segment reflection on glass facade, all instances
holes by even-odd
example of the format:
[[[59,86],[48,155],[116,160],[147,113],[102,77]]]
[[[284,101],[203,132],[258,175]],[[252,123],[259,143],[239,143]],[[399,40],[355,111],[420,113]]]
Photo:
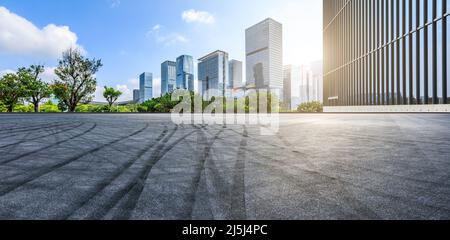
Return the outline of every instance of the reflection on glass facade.
[[[133,89],[133,100],[135,103],[139,103],[140,95],[140,91],[139,89],[135,89],[134,91]]]
[[[245,33],[246,43],[246,83],[248,88],[264,89],[268,88],[283,90],[283,37],[282,24],[272,19],[268,18],[257,24],[247,29]]]
[[[170,93],[174,91],[176,86],[176,76],[177,78],[176,71],[176,62],[168,61],[167,61],[161,64],[161,94],[162,96],[168,93]]]
[[[229,81],[228,88],[233,89],[235,89],[243,87],[243,64],[241,61],[235,60],[230,60],[229,63]]]
[[[185,89],[190,91],[194,91],[194,72],[193,57],[188,55],[183,55],[179,57],[178,56],[176,63],[176,88],[179,89]]]
[[[450,0],[323,0],[324,20],[324,103],[328,106],[383,105],[430,104],[447,104],[449,100],[448,67],[448,42],[447,33],[449,29],[448,5]]]
[[[153,74],[151,73],[145,72],[140,75],[139,80],[140,87],[139,102],[142,103],[153,98]]]
[[[205,98],[208,99],[211,97],[225,96],[225,89],[231,89],[229,86],[229,69],[228,53],[221,51],[216,51],[199,59],[198,68],[199,87],[200,85],[201,87],[200,91]],[[207,93],[212,94],[208,96]]]

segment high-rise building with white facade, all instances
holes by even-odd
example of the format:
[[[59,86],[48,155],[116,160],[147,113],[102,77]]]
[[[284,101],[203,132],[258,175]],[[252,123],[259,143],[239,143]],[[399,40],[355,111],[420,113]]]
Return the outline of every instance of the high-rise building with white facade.
[[[235,60],[230,60],[229,63],[229,87],[233,89],[235,89],[243,87],[243,64],[241,61]]]
[[[318,101],[322,103],[324,102],[323,97],[323,60],[317,60],[319,61],[315,61],[310,64],[310,68],[312,72],[313,76],[313,81],[317,84],[316,89],[317,87],[317,97]]]
[[[270,18],[269,18],[247,29],[245,34],[246,40],[246,72],[247,88],[266,89],[283,89],[283,45],[282,47],[283,37],[282,24]]]
[[[201,92],[203,96],[207,98],[210,97],[225,96],[225,89],[231,89],[229,78],[229,68],[228,53],[218,50],[199,59],[198,68],[199,92]],[[208,92],[211,95],[207,95]]]
[[[321,83],[321,79],[319,74],[315,74],[310,66],[304,65],[298,66],[288,65],[284,67],[284,78],[283,101],[284,105],[289,109],[293,110],[297,108],[300,104],[309,102],[316,101],[322,102]]]
[[[185,89],[190,91],[194,91],[194,72],[193,57],[188,55],[183,55],[179,57],[178,56],[176,63],[176,88],[179,89]]]
[[[165,61],[165,62],[161,64],[161,96],[166,95],[164,94],[170,93],[174,91],[176,87],[176,77],[177,79],[176,70],[176,62],[170,61]]]
[[[148,72],[143,72],[139,77],[140,92],[139,97],[139,102],[142,103],[153,98],[153,74]]]

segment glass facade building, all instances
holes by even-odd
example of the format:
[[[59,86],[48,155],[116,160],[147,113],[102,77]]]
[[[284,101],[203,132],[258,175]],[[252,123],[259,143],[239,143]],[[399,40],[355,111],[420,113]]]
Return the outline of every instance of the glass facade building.
[[[199,59],[198,68],[198,77],[200,89],[201,94],[206,98],[214,97],[225,96],[225,90],[231,88],[229,81],[229,60],[228,53],[218,50],[203,57]],[[209,92],[212,95],[208,95]]]
[[[288,65],[284,67],[284,83],[283,100],[284,106],[288,109],[295,110],[300,104],[315,101],[322,102],[321,95],[321,79],[314,72],[315,69],[311,66],[302,65],[300,66]]]
[[[181,55],[183,56],[178,57],[176,63],[176,88],[179,89],[185,89],[190,91],[194,91],[194,72],[193,57],[188,55]]]
[[[245,30],[246,46],[246,79],[248,88],[265,89],[276,89],[283,90],[283,37],[282,24],[272,19],[268,18],[257,24]]]
[[[153,75],[152,73],[144,72],[139,77],[140,92],[139,97],[139,102],[142,103],[153,98]]]
[[[243,87],[243,71],[242,73],[243,67],[243,63],[240,61],[234,60],[230,60],[229,63],[229,86],[227,86],[231,89],[235,89]]]
[[[134,91],[133,89],[133,100],[135,103],[139,103],[140,95],[140,91],[139,89],[135,89]]]
[[[176,62],[171,61],[167,61],[161,64],[161,94],[162,96],[168,93],[170,93],[174,91],[176,87],[176,77],[177,79],[176,70]]]
[[[448,48],[449,14],[448,7],[450,0],[323,0],[324,22],[323,34],[324,38],[324,104],[328,106],[387,105],[440,104],[447,104],[449,100],[448,67]]]

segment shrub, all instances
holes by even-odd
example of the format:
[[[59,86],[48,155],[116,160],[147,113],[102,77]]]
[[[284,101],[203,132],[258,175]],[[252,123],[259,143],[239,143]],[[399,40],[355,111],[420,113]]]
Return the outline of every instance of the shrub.
[[[58,105],[54,104],[52,101],[48,101],[40,107],[40,111],[44,113],[55,113],[60,112],[59,107],[58,109]]]
[[[300,105],[297,109],[298,112],[301,113],[322,113],[323,111],[323,106],[320,102],[314,101],[312,102],[304,103]]]
[[[34,112],[34,106],[31,104],[26,105],[22,104],[19,104],[15,106],[13,112],[22,113],[30,113]]]

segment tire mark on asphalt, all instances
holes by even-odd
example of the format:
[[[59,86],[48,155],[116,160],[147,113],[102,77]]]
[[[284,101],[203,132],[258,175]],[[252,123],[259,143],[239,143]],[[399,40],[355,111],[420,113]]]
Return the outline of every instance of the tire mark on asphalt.
[[[177,145],[184,140],[199,130],[196,129],[181,137],[176,140],[166,147],[162,145],[158,146],[149,159],[146,164],[146,166],[137,177],[128,187],[128,191],[121,197],[125,200],[118,206],[122,211],[114,215],[113,218],[115,220],[130,219],[132,212],[136,207],[144,188],[146,179],[147,179],[154,165],[155,165],[168,153]],[[117,203],[118,202],[122,199],[118,199]]]
[[[246,152],[248,141],[247,143],[248,135],[248,131],[246,126],[244,126],[242,137],[240,144],[236,161],[234,168],[233,174],[233,181],[232,188],[233,192],[231,196],[231,214],[230,219],[237,220],[246,220],[247,216],[246,215],[245,187],[245,170]]]
[[[1,127],[3,128],[1,130],[0,128],[0,132],[10,129],[13,127],[18,126],[16,125],[20,125],[17,123],[2,123],[0,126]],[[6,126],[6,124],[9,124],[9,126]],[[6,128],[7,127],[9,128]]]
[[[3,165],[11,162],[16,161],[24,157],[29,156],[36,153],[40,152],[69,141],[82,136],[94,130],[97,126],[97,124],[92,124],[94,125],[90,128],[80,133],[70,137],[62,141],[57,142],[46,146],[42,148],[25,153],[10,159],[0,162],[0,165]]]
[[[100,202],[101,206],[97,206],[94,211],[93,211],[84,219],[101,219],[112,209],[116,206],[118,202],[126,196],[131,191],[138,185],[145,185],[145,179],[143,180],[145,174],[150,171],[153,166],[156,162],[152,164],[152,162],[147,162],[144,167],[137,176],[135,176],[133,180],[117,191],[110,197],[106,201]],[[172,137],[176,133],[178,129],[178,124],[169,134],[166,134],[158,139],[158,145],[151,147],[145,151],[142,155],[143,155],[155,147],[155,151],[162,151],[164,146]]]
[[[423,202],[420,202],[416,200],[412,200],[408,198],[403,197],[388,193],[383,192],[367,187],[363,185],[354,183],[354,182],[343,179],[339,177],[332,177],[330,176],[328,177],[335,181],[340,181],[344,186],[346,185],[361,189],[369,192],[374,194],[374,195],[390,199],[390,200],[394,200],[394,199],[399,202],[406,202],[411,203],[411,206],[417,206],[418,204],[432,209],[445,211],[450,213],[450,209],[442,207],[436,206],[431,205]],[[278,168],[277,166],[273,166],[269,164],[266,164],[254,161],[253,163],[261,165],[265,165],[271,167]],[[298,184],[299,180],[292,179],[291,181]],[[293,175],[291,175],[291,178],[297,178]],[[318,173],[324,176],[328,176],[321,173]],[[285,175],[279,175],[285,177],[287,176]],[[377,217],[379,218],[375,218],[375,219],[379,219],[382,217]],[[316,173],[318,172],[310,172],[312,173]]]
[[[300,169],[306,173],[318,176],[323,177],[329,181],[333,182],[338,186],[336,190],[340,192],[339,196],[341,196],[345,202],[349,203],[349,207],[355,210],[358,214],[362,214],[362,217],[366,217],[369,219],[380,219],[379,215],[375,213],[372,209],[361,201],[356,198],[352,193],[347,190],[344,183],[339,179],[328,175],[321,172],[316,168],[318,167],[306,158],[302,158],[303,161],[309,169]],[[291,143],[286,140],[280,135],[275,136],[280,139],[283,143],[290,147],[295,147]],[[270,165],[273,170],[274,166],[284,173],[279,174],[281,175],[286,175],[284,170],[278,167],[279,166]],[[283,163],[279,160],[267,158],[273,162],[278,162]]]
[[[6,128],[0,129],[0,133],[3,132],[5,132],[17,130],[25,130],[31,128],[41,127],[43,126],[47,126],[51,123],[46,122],[45,124],[38,124],[33,126],[29,126],[13,128]],[[17,123],[14,126],[20,125]]]
[[[55,135],[61,133],[65,131],[69,131],[80,127],[85,124],[83,123],[79,124],[78,125],[60,129],[54,129],[57,131],[49,134],[31,138],[24,137],[19,141],[9,144],[0,146],[0,149],[9,147],[14,145],[18,145],[23,143],[39,139],[44,138]],[[27,136],[31,134],[31,132],[27,135]]]
[[[93,190],[88,192],[81,200],[77,200],[78,204],[66,213],[60,215],[55,219],[76,219],[76,215],[79,210],[83,208],[91,201],[96,197],[97,197],[110,185],[116,180],[128,169],[134,164],[147,152],[154,147],[155,143],[159,142],[166,137],[169,132],[168,127],[164,126],[163,132],[154,140],[153,140],[142,149],[129,161],[122,165],[117,169],[108,177],[92,188]],[[97,215],[103,215],[103,213],[93,212],[85,219],[100,219],[95,216]],[[100,207],[96,207],[96,211],[99,211],[99,208],[103,210],[99,212],[104,212],[108,211],[112,207],[108,206],[104,206]],[[171,133],[172,134],[176,132],[176,127]]]
[[[380,217],[371,209],[365,204],[364,204],[356,198],[345,188],[345,184],[343,184],[341,180],[327,175],[318,171],[316,166],[305,158],[304,157],[305,162],[309,168],[313,169],[315,170],[301,169],[301,170],[311,174],[323,177],[332,181],[338,184],[340,191],[344,194],[341,194],[346,201],[347,202],[354,202],[351,207],[359,213],[363,213],[363,216],[372,219],[380,219]],[[243,148],[243,152],[247,151],[266,159],[272,162],[282,162],[279,160],[270,158],[256,151],[247,148]],[[294,146],[280,136],[278,134],[277,136],[283,143],[288,145],[288,146],[292,147]],[[270,166],[272,169],[279,167],[272,164],[269,165],[259,162],[252,162],[258,164]],[[278,169],[282,172],[279,174],[285,177],[289,177],[283,169]],[[290,151],[293,153],[298,153],[303,154],[297,151]],[[252,140],[257,139],[252,137]]]
[[[34,132],[39,132],[47,130],[45,129],[50,129],[52,128],[66,125],[66,126],[71,124],[71,122],[65,122],[63,123],[59,123],[54,125],[50,125],[49,127],[49,124],[43,125],[40,127],[35,127],[31,128],[23,129],[16,131],[12,132],[8,132],[8,133],[12,133],[12,135],[0,136],[0,137],[4,138],[8,138],[18,136],[22,134],[16,134],[18,133],[22,133],[31,131],[36,130],[38,130]]]
[[[198,133],[201,138],[200,145],[204,146],[201,152],[198,166],[196,170],[196,174],[193,179],[192,183],[193,185],[193,189],[192,193],[188,197],[188,204],[189,209],[185,211],[187,215],[183,218],[193,219],[193,212],[196,200],[196,197],[200,183],[201,177],[205,170],[206,162],[209,162],[211,151],[215,143],[219,138],[219,136],[223,133],[225,128],[222,128],[219,132],[215,134],[209,143],[205,133],[205,126],[199,127],[194,125],[194,127],[198,129]],[[219,174],[213,174],[213,178],[211,179],[214,185],[221,181]],[[211,211],[211,206],[210,209]]]
[[[99,150],[112,145],[119,142],[134,136],[142,132],[150,126],[147,123],[146,126],[139,130],[132,133],[128,135],[101,145],[92,149],[72,157],[49,168],[41,170],[36,171],[30,175],[25,179],[21,181],[17,184],[13,186],[10,186],[0,190],[0,197],[5,195],[26,184],[36,179],[67,165],[85,156],[95,152]],[[86,133],[92,131],[96,127],[95,123],[94,126],[85,132]]]

